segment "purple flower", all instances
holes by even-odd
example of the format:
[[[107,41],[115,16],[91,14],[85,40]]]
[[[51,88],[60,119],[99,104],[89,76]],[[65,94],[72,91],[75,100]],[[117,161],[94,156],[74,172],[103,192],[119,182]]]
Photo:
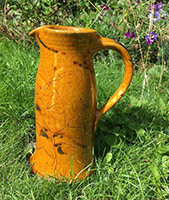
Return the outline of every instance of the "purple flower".
[[[150,13],[149,18],[150,16],[150,15],[154,15],[153,21],[155,21],[155,22],[159,20],[161,16],[162,19],[165,19],[166,17],[166,12],[162,10],[162,6],[163,4],[161,1],[160,3],[150,6],[149,7],[148,13],[149,12]]]
[[[155,6],[155,11],[158,11],[162,9],[162,7],[163,3],[161,2],[159,3],[153,6]]]
[[[166,17],[167,14],[164,10],[163,13],[162,18],[163,20],[167,18]]]
[[[125,35],[126,37],[130,37],[130,33],[128,32],[126,32]]]
[[[156,11],[158,12],[154,12],[154,14],[155,18],[152,20],[156,22],[157,21],[160,19],[160,11]]]
[[[136,36],[134,32],[134,30],[131,34],[131,38],[136,38]]]
[[[153,12],[151,11],[157,12],[161,10],[162,9],[162,5],[163,5],[161,1],[160,3],[150,6],[149,7],[149,12]]]
[[[101,5],[100,7],[105,10],[109,10],[109,7],[106,5]]]
[[[134,32],[134,30],[131,34],[129,31],[125,33],[126,38],[127,37],[136,38],[136,36]]]
[[[148,45],[156,41],[157,39],[157,35],[158,37],[157,33],[153,32],[149,32],[145,37],[146,43]]]

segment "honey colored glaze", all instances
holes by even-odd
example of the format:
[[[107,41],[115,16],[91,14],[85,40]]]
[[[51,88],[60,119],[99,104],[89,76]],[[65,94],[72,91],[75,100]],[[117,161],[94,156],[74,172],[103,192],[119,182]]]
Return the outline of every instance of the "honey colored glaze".
[[[125,48],[114,40],[104,38],[99,36],[95,30],[84,28],[48,25],[33,30],[30,34],[35,37],[40,47],[40,59],[35,88],[35,104],[36,126],[36,149],[30,160],[31,165],[34,172],[46,177],[56,176],[59,179],[68,178],[68,180],[82,179],[93,173],[91,169],[93,165],[93,160],[94,132],[98,122],[102,115],[110,109],[122,96],[126,90],[132,78],[132,65],[130,56]],[[122,56],[125,64],[125,74],[122,82],[118,89],[115,93],[102,108],[97,109],[96,94],[96,84],[92,58],[93,54],[102,49],[112,49],[119,52]]]

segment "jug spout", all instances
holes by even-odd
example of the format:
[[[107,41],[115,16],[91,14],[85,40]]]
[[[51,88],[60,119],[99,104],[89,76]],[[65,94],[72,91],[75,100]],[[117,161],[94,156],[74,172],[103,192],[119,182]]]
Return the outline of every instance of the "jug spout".
[[[33,30],[30,32],[29,31],[29,36],[33,36],[36,40],[37,38],[37,37],[39,34],[42,28],[40,27],[38,28],[37,28]]]
[[[41,45],[39,44],[43,44],[39,37],[40,33],[42,32],[43,26],[41,27],[39,27],[35,29],[30,32],[29,31],[29,36],[31,36],[35,38],[39,46]]]

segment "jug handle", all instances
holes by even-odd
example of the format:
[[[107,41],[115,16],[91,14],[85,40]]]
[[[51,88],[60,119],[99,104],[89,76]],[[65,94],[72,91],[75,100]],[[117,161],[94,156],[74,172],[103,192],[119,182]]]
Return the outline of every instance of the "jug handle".
[[[93,54],[94,53],[100,50],[107,49],[111,49],[116,51],[122,56],[124,63],[125,69],[123,79],[119,87],[116,91],[103,106],[99,109],[97,109],[95,123],[95,129],[96,131],[96,127],[99,120],[109,109],[117,103],[126,91],[131,81],[132,77],[133,68],[132,67],[132,63],[130,55],[127,50],[123,45],[112,39],[104,38],[105,37],[100,37],[99,40],[99,42],[95,43],[93,50]]]

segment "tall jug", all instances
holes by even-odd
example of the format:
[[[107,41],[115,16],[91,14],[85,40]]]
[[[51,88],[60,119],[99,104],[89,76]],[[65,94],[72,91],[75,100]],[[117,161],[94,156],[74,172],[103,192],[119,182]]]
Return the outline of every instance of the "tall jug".
[[[30,157],[30,162],[32,166],[33,172],[49,178],[53,176],[59,179],[68,178],[69,180],[78,179],[83,179],[92,173],[93,158],[94,132],[99,120],[122,96],[128,87],[132,77],[132,64],[130,55],[124,47],[114,40],[99,36],[96,31],[92,29],[75,27],[51,25],[45,25],[30,32],[30,35],[35,37],[40,47],[40,59],[35,88],[35,105],[36,127],[36,148],[34,154]],[[122,82],[117,90],[109,100],[99,109],[97,108],[96,93],[96,84],[93,63],[93,54],[98,51],[104,49],[111,49],[117,51],[123,58],[125,69],[124,76]]]

